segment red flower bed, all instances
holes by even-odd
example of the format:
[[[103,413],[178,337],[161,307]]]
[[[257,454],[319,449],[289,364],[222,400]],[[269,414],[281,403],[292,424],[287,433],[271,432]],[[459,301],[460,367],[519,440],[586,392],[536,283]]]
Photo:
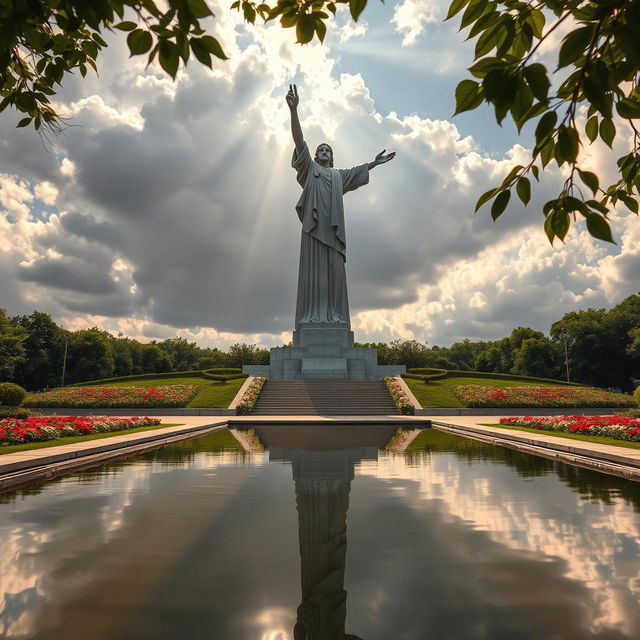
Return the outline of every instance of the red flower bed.
[[[0,446],[4,446],[32,442],[51,440],[63,437],[87,435],[117,431],[121,431],[138,427],[158,425],[162,422],[158,419],[146,417],[131,417],[125,418],[101,416],[79,417],[74,416],[62,417],[38,417],[22,419],[14,418],[8,418],[0,420]]]
[[[453,392],[466,407],[484,408],[533,407],[627,407],[636,406],[633,397],[591,388],[554,386],[547,386],[543,387],[535,386],[508,387],[502,388],[480,385],[461,385],[453,388]]]
[[[22,405],[31,408],[41,407],[54,408],[177,408],[184,407],[199,391],[199,387],[195,385],[168,385],[156,387],[109,386],[75,387],[67,387],[28,396]]]
[[[507,425],[527,427],[538,430],[554,431],[606,437],[616,439],[631,441],[640,441],[640,419],[622,416],[586,416],[577,415],[573,416],[541,417],[516,417],[502,418],[499,423]]]

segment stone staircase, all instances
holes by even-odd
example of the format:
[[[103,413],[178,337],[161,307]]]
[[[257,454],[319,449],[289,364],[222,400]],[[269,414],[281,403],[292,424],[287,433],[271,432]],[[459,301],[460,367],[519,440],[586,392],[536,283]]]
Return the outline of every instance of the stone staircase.
[[[390,415],[397,414],[397,410],[384,382],[379,380],[375,381],[327,380],[267,380],[251,414],[258,415]]]

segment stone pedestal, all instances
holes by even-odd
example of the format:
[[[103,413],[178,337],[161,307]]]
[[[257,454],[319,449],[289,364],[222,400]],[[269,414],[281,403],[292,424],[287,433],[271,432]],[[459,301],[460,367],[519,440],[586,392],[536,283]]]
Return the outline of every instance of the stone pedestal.
[[[404,365],[378,366],[377,361],[377,351],[373,348],[362,348],[354,347],[354,336],[347,323],[300,323],[293,333],[293,347],[273,347],[270,352],[270,365],[243,365],[243,372],[253,375],[265,376],[271,379],[318,379],[373,380],[390,375],[399,375],[407,370]]]

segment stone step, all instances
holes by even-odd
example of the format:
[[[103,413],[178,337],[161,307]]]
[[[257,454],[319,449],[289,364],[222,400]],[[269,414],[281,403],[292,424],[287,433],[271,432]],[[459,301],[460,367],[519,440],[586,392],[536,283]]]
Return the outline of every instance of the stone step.
[[[289,380],[267,380],[252,413],[258,415],[272,415],[276,414],[287,415],[386,415],[398,413],[383,381]]]

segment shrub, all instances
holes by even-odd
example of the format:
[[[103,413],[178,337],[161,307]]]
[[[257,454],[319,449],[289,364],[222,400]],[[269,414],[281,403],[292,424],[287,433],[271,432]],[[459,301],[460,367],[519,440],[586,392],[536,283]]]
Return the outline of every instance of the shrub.
[[[26,393],[25,389],[18,385],[10,382],[3,383],[0,383],[0,406],[11,407],[19,407],[26,397]]]
[[[38,412],[32,411],[26,408],[22,407],[16,407],[0,406],[0,421],[4,418],[26,418],[34,416],[39,415]]]
[[[635,399],[636,403],[640,404],[640,387],[637,387],[633,393],[634,401]]]
[[[446,378],[448,374],[447,370],[433,367],[425,367],[423,368],[410,368],[406,374],[402,374],[402,377],[417,379],[421,379],[424,383],[428,383],[430,380],[434,380]]]

